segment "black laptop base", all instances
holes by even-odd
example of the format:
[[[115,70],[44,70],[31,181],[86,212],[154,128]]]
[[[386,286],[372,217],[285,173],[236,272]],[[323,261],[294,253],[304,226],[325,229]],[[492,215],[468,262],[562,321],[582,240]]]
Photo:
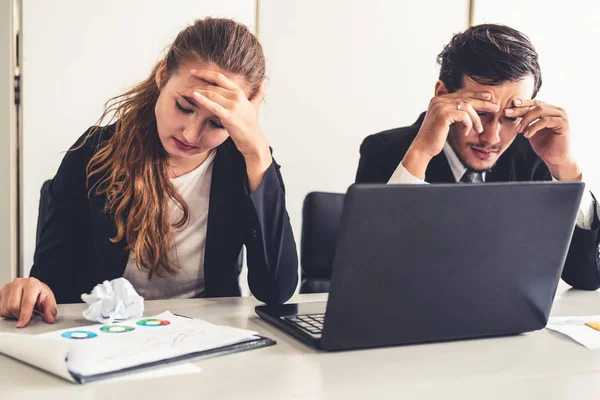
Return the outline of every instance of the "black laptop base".
[[[295,303],[281,305],[271,306],[264,305],[255,307],[255,311],[258,316],[271,324],[281,330],[310,346],[322,349],[321,342],[321,334],[313,333],[301,328],[296,324],[290,321],[290,319],[299,316],[303,316],[324,315],[327,302],[313,302],[311,303],[293,304]]]

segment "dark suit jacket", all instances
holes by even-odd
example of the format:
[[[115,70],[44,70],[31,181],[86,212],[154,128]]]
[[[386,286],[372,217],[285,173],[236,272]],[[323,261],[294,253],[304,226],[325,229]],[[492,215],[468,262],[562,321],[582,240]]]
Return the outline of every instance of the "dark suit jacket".
[[[239,296],[238,276],[240,272],[237,262],[243,243],[247,250],[249,288],[259,300],[269,303],[283,303],[291,297],[297,284],[297,251],[285,204],[285,191],[278,164],[273,162],[256,191],[249,194],[244,158],[229,138],[219,147],[214,161],[209,208],[204,266],[206,297]],[[114,219],[103,210],[107,197],[94,195],[89,198],[86,183],[86,166],[99,145],[114,134],[114,124],[100,130],[80,148],[67,152],[49,188],[50,198],[47,217],[41,228],[40,237],[35,252],[31,275],[46,283],[53,291],[59,303],[80,302],[80,295],[90,291],[96,284],[123,276],[129,254],[124,240],[114,244],[108,239],[116,234]],[[86,132],[72,149],[81,144]]]
[[[418,132],[425,116],[424,112],[412,126],[394,129],[369,136],[363,142],[360,149],[361,156],[356,177],[356,183],[386,183],[400,163]],[[575,288],[593,290],[600,288],[600,257],[598,253],[599,235],[599,224],[598,217],[594,211],[594,220],[591,230],[575,229],[562,276],[563,280]],[[486,176],[486,182],[529,181],[550,181],[552,177],[547,167],[532,149],[528,140],[519,134],[514,142],[500,157],[496,165]],[[426,171],[425,180],[430,183],[457,183],[445,154],[442,152],[431,160]]]

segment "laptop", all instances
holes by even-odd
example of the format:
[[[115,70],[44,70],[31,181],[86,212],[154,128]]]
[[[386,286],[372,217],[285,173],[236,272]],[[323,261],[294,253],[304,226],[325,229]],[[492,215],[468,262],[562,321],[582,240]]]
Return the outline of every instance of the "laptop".
[[[573,232],[584,183],[525,182],[521,183],[494,183],[463,185],[397,185],[365,184],[353,185],[346,194],[334,260],[328,302],[259,306],[254,310],[261,318],[305,343],[323,350],[341,350],[511,335],[542,329],[546,326]]]

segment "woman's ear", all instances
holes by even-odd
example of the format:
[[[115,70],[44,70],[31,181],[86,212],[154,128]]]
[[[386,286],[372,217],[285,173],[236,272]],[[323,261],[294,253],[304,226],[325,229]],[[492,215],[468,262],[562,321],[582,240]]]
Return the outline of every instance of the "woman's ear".
[[[155,77],[155,81],[159,90],[162,86],[162,81],[163,83],[165,76],[166,78],[166,64],[163,60],[160,65],[156,72]]]
[[[434,93],[435,97],[447,94],[449,93],[449,91],[446,86],[444,82],[440,80],[438,80],[435,85],[435,91]]]

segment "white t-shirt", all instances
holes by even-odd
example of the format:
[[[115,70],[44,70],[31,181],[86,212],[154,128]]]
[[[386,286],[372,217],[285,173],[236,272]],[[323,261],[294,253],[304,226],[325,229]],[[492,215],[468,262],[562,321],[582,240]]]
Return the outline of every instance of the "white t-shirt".
[[[174,246],[171,254],[171,258],[179,268],[175,275],[165,274],[164,278],[154,274],[149,281],[148,273],[139,269],[133,252],[130,252],[129,259],[123,276],[130,281],[138,293],[146,299],[189,298],[203,296],[205,287],[204,280],[204,265],[206,237],[213,164],[216,153],[214,149],[205,162],[192,171],[184,175],[171,179],[171,181],[188,206],[189,212],[189,219],[187,224],[174,232]],[[172,225],[182,217],[182,211],[169,199],[169,211]]]

